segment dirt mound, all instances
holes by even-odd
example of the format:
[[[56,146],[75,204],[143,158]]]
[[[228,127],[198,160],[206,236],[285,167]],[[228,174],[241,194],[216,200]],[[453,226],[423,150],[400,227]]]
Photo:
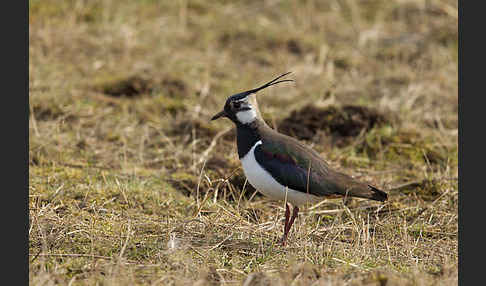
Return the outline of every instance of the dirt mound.
[[[316,135],[321,131],[332,137],[333,141],[336,145],[341,146],[349,144],[351,140],[359,135],[363,129],[366,131],[374,127],[392,123],[389,117],[373,109],[361,106],[349,105],[338,107],[332,106],[325,108],[319,108],[312,105],[307,105],[301,109],[293,111],[290,115],[278,124],[278,131],[301,140],[316,140]]]
[[[130,76],[132,77],[118,79],[110,81],[96,88],[99,89],[105,94],[116,97],[124,96],[129,97],[134,97],[143,94],[150,93],[153,89],[153,83],[150,81],[142,78],[138,76]]]
[[[166,93],[169,97],[175,97],[183,95],[188,92],[187,91],[187,86],[183,80],[175,78],[165,78],[162,82],[162,88]]]
[[[153,92],[160,92],[170,98],[176,98],[184,95],[188,93],[188,86],[183,80],[172,76],[167,76],[160,80],[155,79],[149,76],[139,75],[131,75],[129,76],[108,76],[99,78],[93,85],[95,90],[110,96],[117,97],[122,97],[135,98],[142,95],[150,94]]]
[[[168,133],[168,135],[177,137],[181,140],[183,144],[190,144],[194,138],[205,143],[198,146],[202,148],[207,147],[215,135],[216,135],[217,131],[206,122],[199,119],[182,119],[182,120],[175,122],[172,129]],[[192,137],[195,136],[195,138]]]
[[[38,104],[33,104],[32,111],[28,108],[29,116],[30,116],[31,111],[36,120],[43,121],[56,120],[61,119],[67,122],[73,122],[79,119],[76,115],[70,114],[64,110],[61,106],[51,103],[42,103]]]

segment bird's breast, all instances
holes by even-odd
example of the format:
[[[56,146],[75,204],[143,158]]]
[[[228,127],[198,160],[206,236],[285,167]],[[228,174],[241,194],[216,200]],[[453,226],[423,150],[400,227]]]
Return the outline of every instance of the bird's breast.
[[[285,200],[286,195],[288,202],[295,206],[305,204],[303,203],[317,201],[319,198],[315,196],[291,189],[279,183],[272,177],[270,173],[260,166],[256,160],[254,152],[256,147],[262,143],[261,140],[256,143],[244,157],[240,158],[246,178],[253,187],[263,194],[274,200]]]

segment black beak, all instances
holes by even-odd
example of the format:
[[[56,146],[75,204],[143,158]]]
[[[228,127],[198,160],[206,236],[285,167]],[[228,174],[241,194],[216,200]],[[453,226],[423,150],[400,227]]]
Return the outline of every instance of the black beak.
[[[224,110],[220,112],[215,115],[211,118],[211,122],[213,120],[215,120],[221,117],[227,116],[226,112]]]

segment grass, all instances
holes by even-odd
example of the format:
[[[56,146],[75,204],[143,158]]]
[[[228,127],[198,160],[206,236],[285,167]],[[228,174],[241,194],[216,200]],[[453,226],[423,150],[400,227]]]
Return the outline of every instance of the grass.
[[[310,1],[84,1],[30,0],[29,9],[29,278],[32,285],[223,285],[232,284],[255,285],[457,285],[458,209],[458,64],[457,1]],[[273,87],[257,95],[264,118],[273,128],[292,134],[318,151],[332,166],[386,190],[391,198],[386,204],[357,199],[346,203],[334,198],[302,209],[284,249],[276,243],[283,231],[283,203],[267,200],[246,183],[236,153],[234,129],[227,119],[209,123],[209,118],[221,109],[227,96],[259,85],[288,70],[296,84]],[[296,133],[296,125],[306,129],[307,133]]]

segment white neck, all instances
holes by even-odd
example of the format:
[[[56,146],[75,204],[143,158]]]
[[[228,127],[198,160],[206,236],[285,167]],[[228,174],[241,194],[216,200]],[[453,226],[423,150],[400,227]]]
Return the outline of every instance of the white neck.
[[[239,122],[243,124],[247,124],[251,123],[256,120],[257,116],[257,114],[253,108],[252,109],[238,112],[237,111],[236,116]]]

